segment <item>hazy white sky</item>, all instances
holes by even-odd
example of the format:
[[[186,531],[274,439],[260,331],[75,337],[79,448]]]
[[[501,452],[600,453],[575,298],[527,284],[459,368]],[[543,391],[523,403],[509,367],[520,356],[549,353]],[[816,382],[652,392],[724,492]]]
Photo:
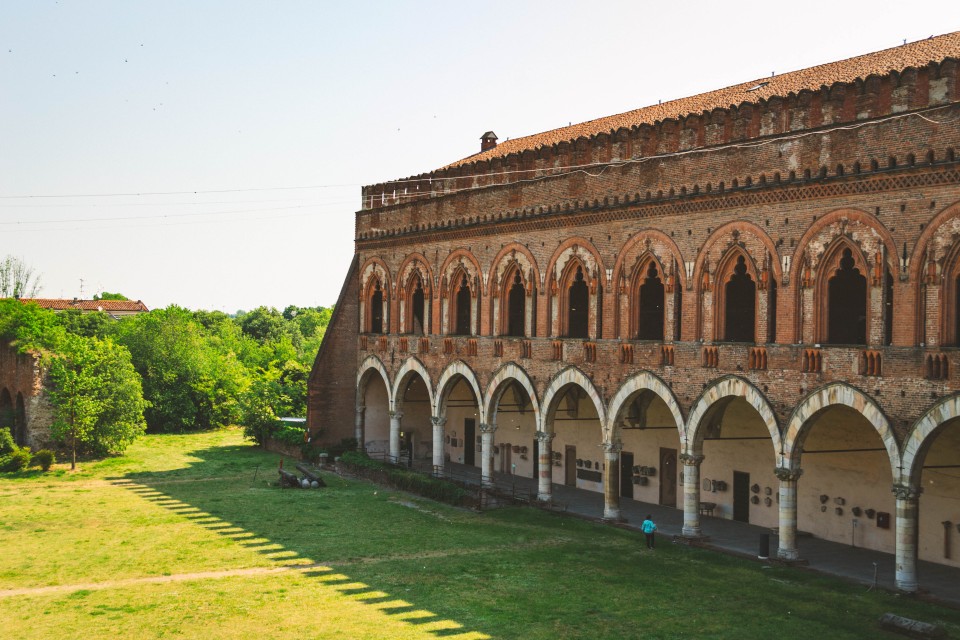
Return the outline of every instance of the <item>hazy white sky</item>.
[[[87,297],[104,290],[142,299],[151,309],[171,304],[232,312],[257,306],[334,305],[353,252],[353,223],[363,185],[425,172],[478,151],[480,134],[491,129],[503,140],[867,52],[960,29],[960,4],[954,0],[897,2],[879,0],[817,4],[763,2],[515,1],[456,2],[130,1],[0,0],[0,255],[18,255],[42,274],[44,297]]]

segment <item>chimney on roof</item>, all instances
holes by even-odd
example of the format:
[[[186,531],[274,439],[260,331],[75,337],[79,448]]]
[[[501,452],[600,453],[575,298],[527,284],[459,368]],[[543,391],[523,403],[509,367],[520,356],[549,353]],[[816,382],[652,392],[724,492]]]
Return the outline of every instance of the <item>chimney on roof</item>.
[[[483,152],[495,148],[497,145],[497,138],[496,134],[492,131],[487,131],[481,138],[481,152]]]

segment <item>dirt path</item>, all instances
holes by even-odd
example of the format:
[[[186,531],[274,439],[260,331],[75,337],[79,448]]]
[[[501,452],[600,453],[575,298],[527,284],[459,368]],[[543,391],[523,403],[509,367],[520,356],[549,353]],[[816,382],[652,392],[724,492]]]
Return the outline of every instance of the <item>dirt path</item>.
[[[0,589],[0,599],[21,596],[28,596],[66,593],[83,590],[99,590],[144,584],[161,584],[177,582],[219,579],[232,577],[326,570],[330,571],[354,565],[399,561],[462,556],[506,549],[518,549],[555,546],[563,544],[569,540],[562,538],[552,538],[534,542],[491,547],[440,550],[409,554],[400,554],[322,563],[294,564],[272,567],[259,567],[188,573],[112,580],[90,583],[82,583],[10,589]]]
[[[265,567],[188,573],[114,580],[92,583],[86,583],[0,590],[0,599],[17,596],[54,594],[82,590],[97,590],[143,584],[160,584],[176,582],[226,578],[230,577],[271,574],[318,568],[322,565],[290,565],[292,566]]]

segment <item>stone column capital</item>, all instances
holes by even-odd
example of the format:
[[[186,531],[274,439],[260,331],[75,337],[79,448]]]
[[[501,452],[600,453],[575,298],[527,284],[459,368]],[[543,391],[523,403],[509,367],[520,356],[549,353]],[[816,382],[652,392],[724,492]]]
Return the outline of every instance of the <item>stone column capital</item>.
[[[618,454],[622,451],[623,447],[621,440],[616,440],[612,442],[605,442],[601,445],[605,454]]]
[[[897,500],[917,500],[922,492],[922,488],[906,484],[894,484],[892,490]]]
[[[556,434],[540,431],[536,431],[536,438],[540,444],[545,446],[551,444]]]
[[[694,466],[699,467],[703,461],[705,457],[701,454],[689,454],[683,453],[678,456],[681,463],[687,466]]]
[[[398,410],[396,411],[390,411],[389,414],[390,419],[395,420],[401,420],[403,416],[403,412]]]
[[[494,423],[482,423],[479,425],[482,435],[487,433],[492,434],[497,430],[497,425]]]
[[[777,478],[782,481],[797,481],[803,473],[803,469],[797,469],[781,467],[778,467],[773,470]]]
[[[447,421],[445,417],[441,417],[431,416],[431,422],[434,427],[443,427]]]
[[[355,406],[355,409],[357,413],[361,413],[362,414],[365,410],[366,408],[364,404],[360,403]]]

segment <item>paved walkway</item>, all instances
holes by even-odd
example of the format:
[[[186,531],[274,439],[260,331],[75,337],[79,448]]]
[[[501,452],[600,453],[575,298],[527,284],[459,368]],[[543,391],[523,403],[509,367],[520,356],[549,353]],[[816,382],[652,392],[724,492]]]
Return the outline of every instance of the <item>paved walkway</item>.
[[[878,587],[895,591],[895,557],[890,554],[801,535],[796,541],[801,559],[807,561],[807,568],[867,585],[873,585],[875,573]],[[702,533],[710,539],[703,546],[725,552],[757,559],[760,535],[770,534],[769,552],[775,558],[778,545],[777,531],[767,528],[717,517],[701,516]],[[952,606],[960,607],[960,569],[921,560],[918,564],[918,577],[922,594]],[[659,533],[665,536],[681,536],[683,510],[621,498],[621,515],[627,520],[622,526],[637,529],[647,513],[651,514],[658,526]],[[603,512],[603,497],[602,493],[553,484],[553,501],[566,507],[566,512],[599,520]],[[514,489],[535,496],[536,484],[533,478],[495,474],[495,482],[501,490]],[[447,462],[450,475],[479,486],[481,469]]]

